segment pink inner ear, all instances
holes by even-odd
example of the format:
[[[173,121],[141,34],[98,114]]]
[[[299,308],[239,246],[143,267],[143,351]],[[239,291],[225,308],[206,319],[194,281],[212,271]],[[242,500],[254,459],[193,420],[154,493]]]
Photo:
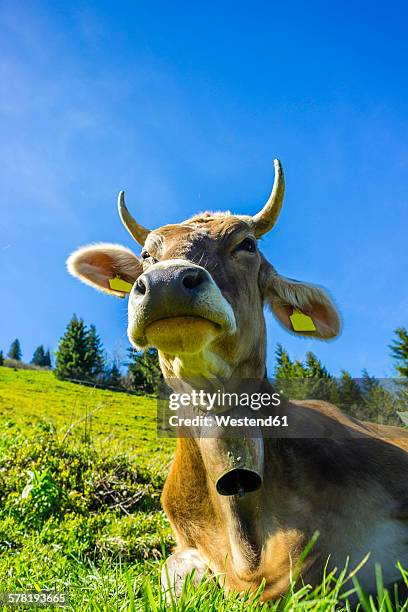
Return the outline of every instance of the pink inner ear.
[[[90,280],[110,289],[109,280],[119,274],[121,279],[133,284],[135,277],[131,273],[127,273],[122,269],[118,270],[115,260],[109,255],[105,253],[96,251],[86,254],[81,261],[81,273]]]
[[[110,276],[106,274],[106,270],[94,266],[93,264],[82,262],[79,268],[79,271],[82,277],[97,285],[109,289],[109,284],[108,280]]]
[[[87,254],[82,258],[79,267],[79,271],[84,277],[102,287],[109,288],[109,278],[114,277],[114,268],[112,260],[109,256],[104,253],[95,251]]]
[[[273,312],[283,326],[287,328],[288,330],[293,331],[292,325],[289,317],[293,311],[293,307],[291,306],[277,303],[273,303],[272,308]]]
[[[85,256],[83,263],[87,264],[92,267],[95,268],[95,272],[98,271],[100,275],[109,278],[114,274],[114,267],[113,262],[111,257],[104,253],[96,251]]]
[[[330,307],[320,303],[314,303],[311,308],[311,312],[305,313],[312,317],[320,337],[327,338],[331,338],[335,336],[339,333],[340,323],[338,316],[335,310]]]

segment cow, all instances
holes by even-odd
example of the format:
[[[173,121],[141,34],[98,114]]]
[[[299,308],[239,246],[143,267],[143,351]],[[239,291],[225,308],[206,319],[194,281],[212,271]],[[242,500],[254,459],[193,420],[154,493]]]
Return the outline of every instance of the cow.
[[[178,436],[175,455],[163,490],[162,504],[178,542],[175,551],[165,562],[162,573],[163,588],[178,597],[185,577],[193,572],[195,582],[205,576],[214,576],[226,591],[254,592],[264,580],[261,601],[274,600],[286,593],[296,567],[300,578],[311,585],[318,585],[326,568],[354,567],[370,554],[358,577],[362,586],[370,594],[376,590],[375,564],[381,564],[384,583],[389,586],[401,578],[395,562],[408,560],[408,438],[402,429],[365,423],[348,416],[327,401],[309,400],[286,402],[284,410],[293,423],[290,435],[266,436],[262,429],[254,436],[232,437],[219,431],[215,436],[195,435]],[[254,380],[263,393],[275,390],[265,376],[266,340],[264,306],[268,306],[281,326],[296,336],[329,340],[339,336],[341,325],[339,312],[329,294],[321,287],[282,276],[264,257],[257,241],[275,226],[284,199],[284,176],[281,162],[274,160],[275,176],[272,192],[263,208],[253,216],[219,212],[203,212],[177,224],[165,225],[151,231],[139,224],[126,207],[123,191],[118,198],[119,213],[124,226],[143,249],[138,257],[130,249],[114,244],[93,244],[74,251],[67,262],[69,272],[90,286],[110,295],[128,298],[128,338],[135,348],[157,347],[164,379],[183,382],[189,389],[208,388],[234,381]],[[305,559],[303,552],[313,539],[314,545]]]

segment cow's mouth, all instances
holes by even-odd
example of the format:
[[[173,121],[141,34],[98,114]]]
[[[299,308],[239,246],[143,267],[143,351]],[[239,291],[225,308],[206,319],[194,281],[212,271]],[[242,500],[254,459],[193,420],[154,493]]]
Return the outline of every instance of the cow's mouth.
[[[183,316],[174,316],[162,318],[147,325],[144,332],[148,345],[154,346],[159,350],[169,354],[197,353],[216,338],[222,331],[221,325],[201,316],[187,315]]]
[[[136,282],[129,297],[128,310],[129,314],[128,325],[128,336],[134,346],[142,350],[150,345],[165,353],[176,355],[198,353],[221,334],[231,334],[236,332],[235,315],[231,305],[223,295],[208,271],[190,262],[182,260],[169,260],[154,264]]]

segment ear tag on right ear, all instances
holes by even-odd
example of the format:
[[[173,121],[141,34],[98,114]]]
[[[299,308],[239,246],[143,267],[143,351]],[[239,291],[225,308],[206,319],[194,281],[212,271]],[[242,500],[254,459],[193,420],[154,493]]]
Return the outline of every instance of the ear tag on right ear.
[[[316,331],[316,327],[311,317],[305,314],[298,310],[294,309],[292,315],[289,316],[294,331],[300,332],[311,331]]]
[[[122,279],[117,275],[115,278],[110,278],[109,281],[109,285],[112,290],[120,291],[128,293],[130,293],[131,289],[132,289],[132,285]]]

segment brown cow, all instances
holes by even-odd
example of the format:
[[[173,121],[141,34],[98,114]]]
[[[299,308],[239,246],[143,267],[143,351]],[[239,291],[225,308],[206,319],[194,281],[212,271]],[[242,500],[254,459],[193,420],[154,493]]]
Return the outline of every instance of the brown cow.
[[[370,426],[345,416],[330,403],[312,400],[307,402],[291,402],[275,414],[287,414],[291,423],[290,434],[279,437],[266,437],[261,429],[256,436],[233,439],[219,431],[211,438],[198,429],[195,437],[179,437],[173,463],[163,491],[163,505],[177,539],[177,551],[167,560],[162,576],[163,586],[179,592],[184,577],[195,568],[197,577],[212,571],[227,590],[255,590],[265,578],[264,600],[277,598],[285,592],[304,549],[317,530],[321,535],[301,568],[302,579],[318,585],[329,557],[329,567],[342,568],[348,559],[352,568],[370,552],[370,558],[359,574],[362,585],[369,592],[375,591],[374,563],[380,563],[386,585],[398,579],[397,561],[408,561],[408,442],[403,430]],[[119,195],[119,211],[124,225],[143,248],[139,259],[128,249],[114,244],[91,245],[75,251],[68,260],[68,271],[102,292],[123,297],[130,292],[128,336],[135,348],[158,347],[162,372],[167,379],[182,380],[190,388],[228,387],[228,381],[258,380],[258,390],[270,393],[273,389],[265,378],[266,336],[263,308],[266,303],[279,322],[292,333],[326,339],[337,337],[341,324],[334,304],[322,288],[283,277],[267,262],[258,248],[257,240],[274,226],[282,204],[284,189],[283,170],[276,159],[273,192],[263,209],[253,217],[205,212],[178,224],[149,231],[136,222],[125,207],[123,191]],[[303,323],[293,324],[293,313],[303,316]]]

